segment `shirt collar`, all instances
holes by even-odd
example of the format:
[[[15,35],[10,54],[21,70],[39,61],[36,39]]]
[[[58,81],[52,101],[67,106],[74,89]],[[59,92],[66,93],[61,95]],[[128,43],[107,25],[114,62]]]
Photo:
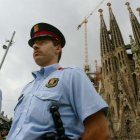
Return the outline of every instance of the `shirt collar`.
[[[41,68],[39,71],[36,71],[32,72],[33,77],[35,78],[43,76],[47,76],[59,68],[59,64],[57,62],[56,64],[52,64],[52,65]]]

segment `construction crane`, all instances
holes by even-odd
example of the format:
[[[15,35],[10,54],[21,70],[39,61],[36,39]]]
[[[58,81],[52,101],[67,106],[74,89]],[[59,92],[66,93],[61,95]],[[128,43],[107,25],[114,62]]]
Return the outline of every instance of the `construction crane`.
[[[81,22],[82,23],[77,26],[77,30],[79,30],[82,26],[84,23],[84,29],[85,37],[84,35],[85,39],[84,37],[85,43],[85,64],[84,69],[87,74],[90,70],[90,68],[88,62],[88,47],[87,34],[87,26],[88,20],[93,14],[98,8],[99,10],[99,8],[103,3],[105,0],[102,0],[95,8],[89,15],[85,17],[85,19]]]

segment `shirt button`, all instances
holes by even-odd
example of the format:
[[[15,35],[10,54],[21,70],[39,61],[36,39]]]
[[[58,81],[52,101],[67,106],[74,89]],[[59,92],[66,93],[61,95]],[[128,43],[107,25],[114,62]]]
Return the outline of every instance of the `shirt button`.
[[[21,129],[18,127],[15,129],[18,131]]]

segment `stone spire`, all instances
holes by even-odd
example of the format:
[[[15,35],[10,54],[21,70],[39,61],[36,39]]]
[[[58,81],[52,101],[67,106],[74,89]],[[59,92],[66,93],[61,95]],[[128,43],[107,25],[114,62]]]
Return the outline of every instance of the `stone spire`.
[[[119,47],[124,45],[124,43],[121,32],[115,17],[112,10],[111,5],[111,3],[107,3],[107,5],[109,8],[110,20],[110,24],[111,38],[112,42],[116,49],[116,47]]]
[[[109,36],[105,22],[103,16],[103,10],[101,9],[99,9],[100,15],[100,33],[101,47],[101,55],[103,56],[107,53],[112,51],[111,44]]]
[[[131,23],[134,36],[135,39],[137,44],[140,46],[140,22],[139,24],[138,20],[134,14],[130,6],[130,3],[128,2],[126,2],[126,6],[127,5],[130,17],[130,19]],[[139,11],[139,8],[138,9]]]
[[[110,112],[109,113],[109,118],[110,122],[111,130],[114,131],[113,125],[113,121],[114,117],[116,121],[116,118],[118,118],[119,111],[118,108],[117,103],[115,98],[111,100],[111,98],[112,96],[117,97],[117,93],[113,92],[115,91],[114,86],[114,81],[116,81],[116,69],[118,69],[114,66],[116,66],[114,63],[114,55],[113,53],[114,49],[110,38],[110,34],[108,30],[107,29],[103,16],[103,10],[101,9],[99,9],[100,15],[100,38],[101,56],[102,74],[102,88],[101,90],[103,94],[102,95],[107,102],[109,104],[112,111]],[[114,116],[111,118],[112,114]],[[105,88],[108,87],[108,89]]]

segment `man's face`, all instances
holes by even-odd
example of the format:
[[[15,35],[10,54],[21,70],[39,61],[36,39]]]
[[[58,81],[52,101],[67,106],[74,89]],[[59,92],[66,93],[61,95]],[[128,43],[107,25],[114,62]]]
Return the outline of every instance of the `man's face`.
[[[34,42],[33,46],[32,46],[34,50],[33,55],[33,57],[36,63],[37,64],[42,67],[57,63],[58,55],[61,50],[61,48],[58,44],[58,46],[54,46],[53,42],[51,41],[53,40],[47,39],[36,39]]]

